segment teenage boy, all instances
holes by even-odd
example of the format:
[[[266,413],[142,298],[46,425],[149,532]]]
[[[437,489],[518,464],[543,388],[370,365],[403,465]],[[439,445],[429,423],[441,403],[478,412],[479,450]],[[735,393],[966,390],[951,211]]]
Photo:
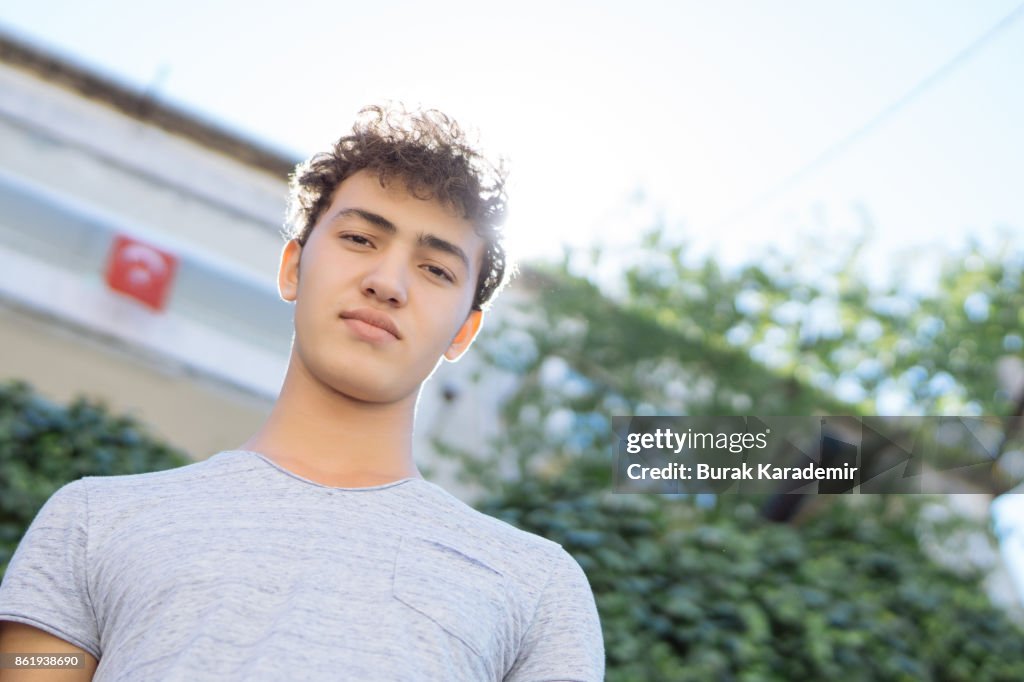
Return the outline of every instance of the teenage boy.
[[[478,513],[419,476],[410,440],[418,391],[443,356],[452,362],[465,352],[479,331],[484,309],[505,278],[506,263],[498,229],[504,213],[504,175],[467,144],[458,126],[442,114],[372,107],[363,111],[351,134],[298,167],[292,179],[288,231],[278,276],[280,296],[294,304],[294,340],[282,391],[263,427],[239,448],[179,469],[131,476],[89,477],[67,484],[50,498],[21,542],[0,590],[0,652],[82,652],[88,665],[52,679],[185,680],[600,680],[605,669],[602,637],[592,594],[580,566],[558,545]],[[4,680],[35,671],[4,669]]]

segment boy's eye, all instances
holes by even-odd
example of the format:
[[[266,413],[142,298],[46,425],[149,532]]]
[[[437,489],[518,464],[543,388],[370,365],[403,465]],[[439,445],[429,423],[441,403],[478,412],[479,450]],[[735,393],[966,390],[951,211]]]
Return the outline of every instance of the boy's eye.
[[[345,234],[347,235],[342,235],[342,239],[350,241],[353,243],[365,246],[370,246],[372,244],[369,239],[361,235],[355,234]]]
[[[444,269],[437,266],[428,265],[424,268],[432,274],[438,277],[446,280],[450,282],[454,282],[453,277]]]

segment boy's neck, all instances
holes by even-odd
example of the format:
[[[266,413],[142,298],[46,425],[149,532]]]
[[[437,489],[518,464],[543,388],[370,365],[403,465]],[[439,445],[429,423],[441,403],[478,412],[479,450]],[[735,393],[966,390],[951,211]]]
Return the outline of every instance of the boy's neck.
[[[362,402],[341,394],[316,381],[295,364],[293,356],[280,394],[269,416],[257,433],[238,448],[260,453],[291,472],[314,482],[333,487],[366,487],[385,484],[401,479],[421,477],[412,456],[412,432],[417,394],[413,393],[399,402],[384,404]]]

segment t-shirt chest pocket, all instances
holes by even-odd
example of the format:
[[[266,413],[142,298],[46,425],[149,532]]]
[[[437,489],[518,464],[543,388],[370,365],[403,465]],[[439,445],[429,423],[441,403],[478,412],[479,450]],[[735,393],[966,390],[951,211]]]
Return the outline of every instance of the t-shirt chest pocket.
[[[485,657],[493,653],[507,624],[508,606],[505,578],[501,573],[482,561],[443,543],[412,537],[404,537],[397,555],[393,585],[394,597],[430,620],[467,646],[478,656]]]

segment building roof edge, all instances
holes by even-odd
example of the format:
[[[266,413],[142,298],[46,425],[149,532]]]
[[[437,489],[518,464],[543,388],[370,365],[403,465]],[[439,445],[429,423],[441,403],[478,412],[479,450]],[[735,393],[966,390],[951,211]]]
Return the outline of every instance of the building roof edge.
[[[125,115],[235,159],[243,164],[281,178],[286,178],[299,160],[286,153],[241,135],[185,109],[159,100],[144,92],[138,92],[111,78],[74,63],[54,53],[41,48],[23,39],[13,37],[8,31],[0,30],[0,63],[29,73],[41,79],[107,106]]]

